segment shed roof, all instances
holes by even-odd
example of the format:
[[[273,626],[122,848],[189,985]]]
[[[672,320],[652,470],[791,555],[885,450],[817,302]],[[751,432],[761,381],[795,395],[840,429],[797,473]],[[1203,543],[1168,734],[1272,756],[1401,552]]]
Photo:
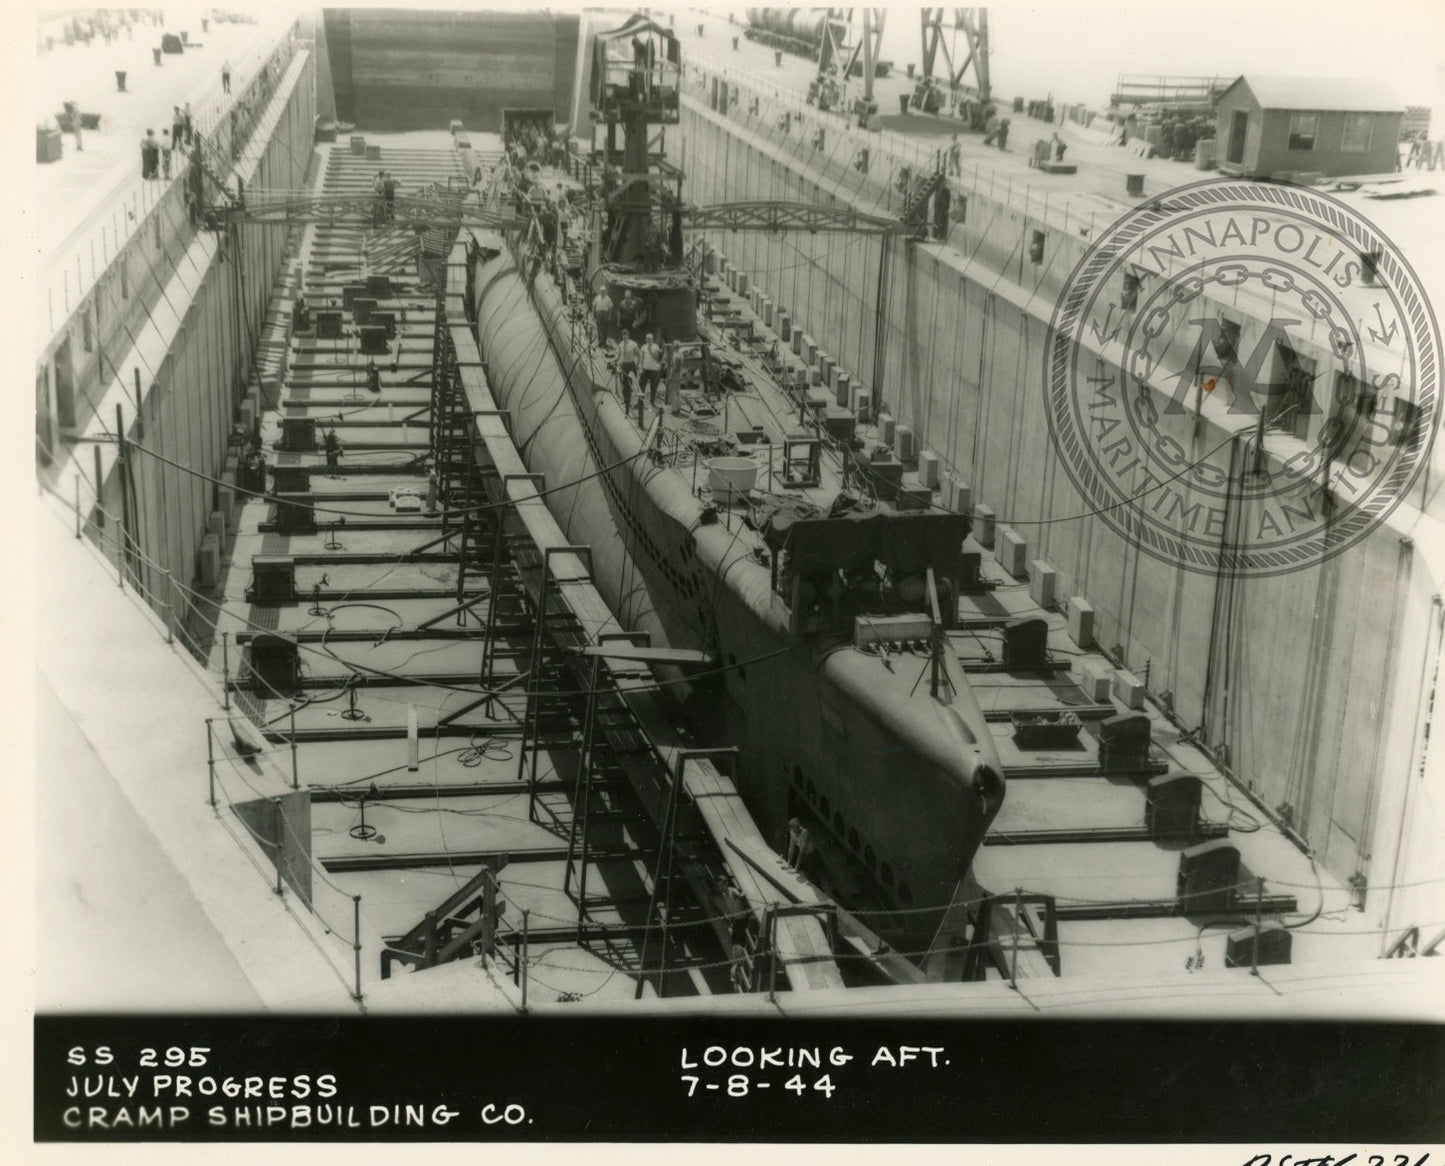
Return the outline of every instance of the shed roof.
[[[1277,110],[1379,112],[1402,112],[1404,107],[1387,84],[1371,80],[1325,77],[1297,77],[1251,74],[1236,79],[1221,95],[1221,99],[1241,85],[1246,86],[1264,110]]]

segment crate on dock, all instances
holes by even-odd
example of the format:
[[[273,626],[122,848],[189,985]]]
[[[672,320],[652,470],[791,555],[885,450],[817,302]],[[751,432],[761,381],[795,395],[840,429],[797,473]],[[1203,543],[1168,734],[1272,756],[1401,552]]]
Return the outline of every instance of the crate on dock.
[[[1232,932],[1227,936],[1224,966],[1228,968],[1286,965],[1292,963],[1292,933],[1280,920],[1266,920],[1257,925],[1252,925]],[[1247,907],[1248,902],[1246,898],[1243,905]]]
[[[1233,909],[1235,889],[1239,873],[1239,853],[1236,847],[1226,839],[1218,839],[1188,848],[1180,853],[1176,892],[1182,908],[1188,913],[1225,912]]]
[[[879,500],[889,502],[895,501],[901,486],[904,469],[902,463],[889,458],[861,462],[865,469],[869,483]]]
[[[308,532],[315,529],[315,523],[312,497],[308,494],[277,494],[275,523],[278,533]]]
[[[352,135],[349,139],[350,153],[357,156],[365,156],[367,149],[365,137],[360,135]]]
[[[290,452],[312,452],[316,450],[316,419],[308,416],[287,416],[282,418],[282,436],[280,449]]]
[[[853,440],[856,432],[856,417],[850,409],[830,404],[824,409],[824,425],[828,434],[834,441],[846,444]]]
[[[1066,710],[1010,713],[1014,741],[1020,749],[1044,750],[1075,747],[1083,724],[1077,715]]]
[[[1077,596],[1070,598],[1068,606],[1068,618],[1069,634],[1078,648],[1089,649],[1094,644],[1094,607],[1085,599]]]
[[[47,163],[60,160],[63,154],[63,148],[61,130],[42,126],[37,128],[36,157],[37,163]]]
[[[1041,672],[1048,663],[1047,641],[1048,637],[1048,625],[1046,620],[1036,617],[1013,620],[1003,628],[1002,666],[1007,673]]]
[[[382,154],[380,145],[367,145],[365,148],[365,156],[368,161],[380,161]]]
[[[252,559],[252,602],[259,606],[274,607],[292,603],[296,601],[294,559],[290,556],[254,555]]]
[[[1187,835],[1197,830],[1201,803],[1202,784],[1198,775],[1182,772],[1175,772],[1150,779],[1146,788],[1146,827],[1151,837],[1158,838]]]
[[[385,327],[377,324],[369,324],[360,327],[360,353],[364,355],[382,355],[388,352],[387,336]]]
[[[932,503],[932,491],[926,486],[919,484],[910,484],[900,486],[895,499],[895,506],[898,511],[923,511],[929,509]]]
[[[298,493],[302,494],[310,492],[310,468],[305,466],[278,466],[273,467],[274,479],[274,492],[278,494],[287,493]]]

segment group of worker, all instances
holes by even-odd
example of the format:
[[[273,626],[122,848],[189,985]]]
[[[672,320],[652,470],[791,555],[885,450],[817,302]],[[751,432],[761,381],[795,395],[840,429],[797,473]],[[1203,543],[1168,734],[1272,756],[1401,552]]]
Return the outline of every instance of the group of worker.
[[[625,408],[630,411],[635,385],[652,406],[656,406],[659,387],[669,363],[666,350],[657,341],[654,332],[641,332],[647,321],[647,307],[628,289],[624,289],[622,299],[615,304],[604,284],[594,296],[591,307],[599,341],[604,347],[615,342],[619,383],[623,396]],[[641,344],[636,337],[640,332],[643,336]]]
[[[536,161],[544,165],[557,165],[560,161],[559,155],[565,155],[565,151],[550,126],[539,123],[524,123],[503,133],[503,149],[514,167],[520,168],[530,161]]]
[[[190,105],[186,102],[184,109],[180,106],[173,107],[173,120],[170,129],[162,131],[161,138],[157,138],[153,129],[148,128],[140,143],[141,155],[141,177],[146,180],[162,179],[169,180],[172,175],[173,151],[184,149],[196,140]],[[77,130],[77,148],[79,148],[79,134]]]
[[[1397,155],[1397,170],[1409,165],[1416,169],[1427,168],[1433,172],[1438,164],[1445,167],[1445,144],[1430,141],[1426,131],[1421,130],[1410,136],[1408,158],[1402,163]]]
[[[372,226],[378,226],[394,220],[397,183],[389,171],[379,169],[373,183]]]

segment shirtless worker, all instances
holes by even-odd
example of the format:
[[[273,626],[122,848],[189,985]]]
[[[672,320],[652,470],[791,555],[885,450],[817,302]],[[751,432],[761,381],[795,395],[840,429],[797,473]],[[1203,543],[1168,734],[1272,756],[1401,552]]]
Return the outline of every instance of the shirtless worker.
[[[625,410],[630,413],[634,380],[637,374],[638,364],[641,353],[637,342],[625,331],[619,346],[619,377],[623,390]]]

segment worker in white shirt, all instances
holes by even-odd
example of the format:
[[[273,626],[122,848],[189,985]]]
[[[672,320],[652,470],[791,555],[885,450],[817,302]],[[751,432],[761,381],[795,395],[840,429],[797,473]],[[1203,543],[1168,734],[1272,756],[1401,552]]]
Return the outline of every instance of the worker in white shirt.
[[[641,389],[647,396],[649,403],[655,407],[657,403],[657,393],[662,367],[662,349],[656,342],[653,334],[647,333],[641,351]]]
[[[610,339],[614,313],[614,305],[604,284],[598,291],[592,302],[592,310],[597,330],[599,344],[606,345]]]

